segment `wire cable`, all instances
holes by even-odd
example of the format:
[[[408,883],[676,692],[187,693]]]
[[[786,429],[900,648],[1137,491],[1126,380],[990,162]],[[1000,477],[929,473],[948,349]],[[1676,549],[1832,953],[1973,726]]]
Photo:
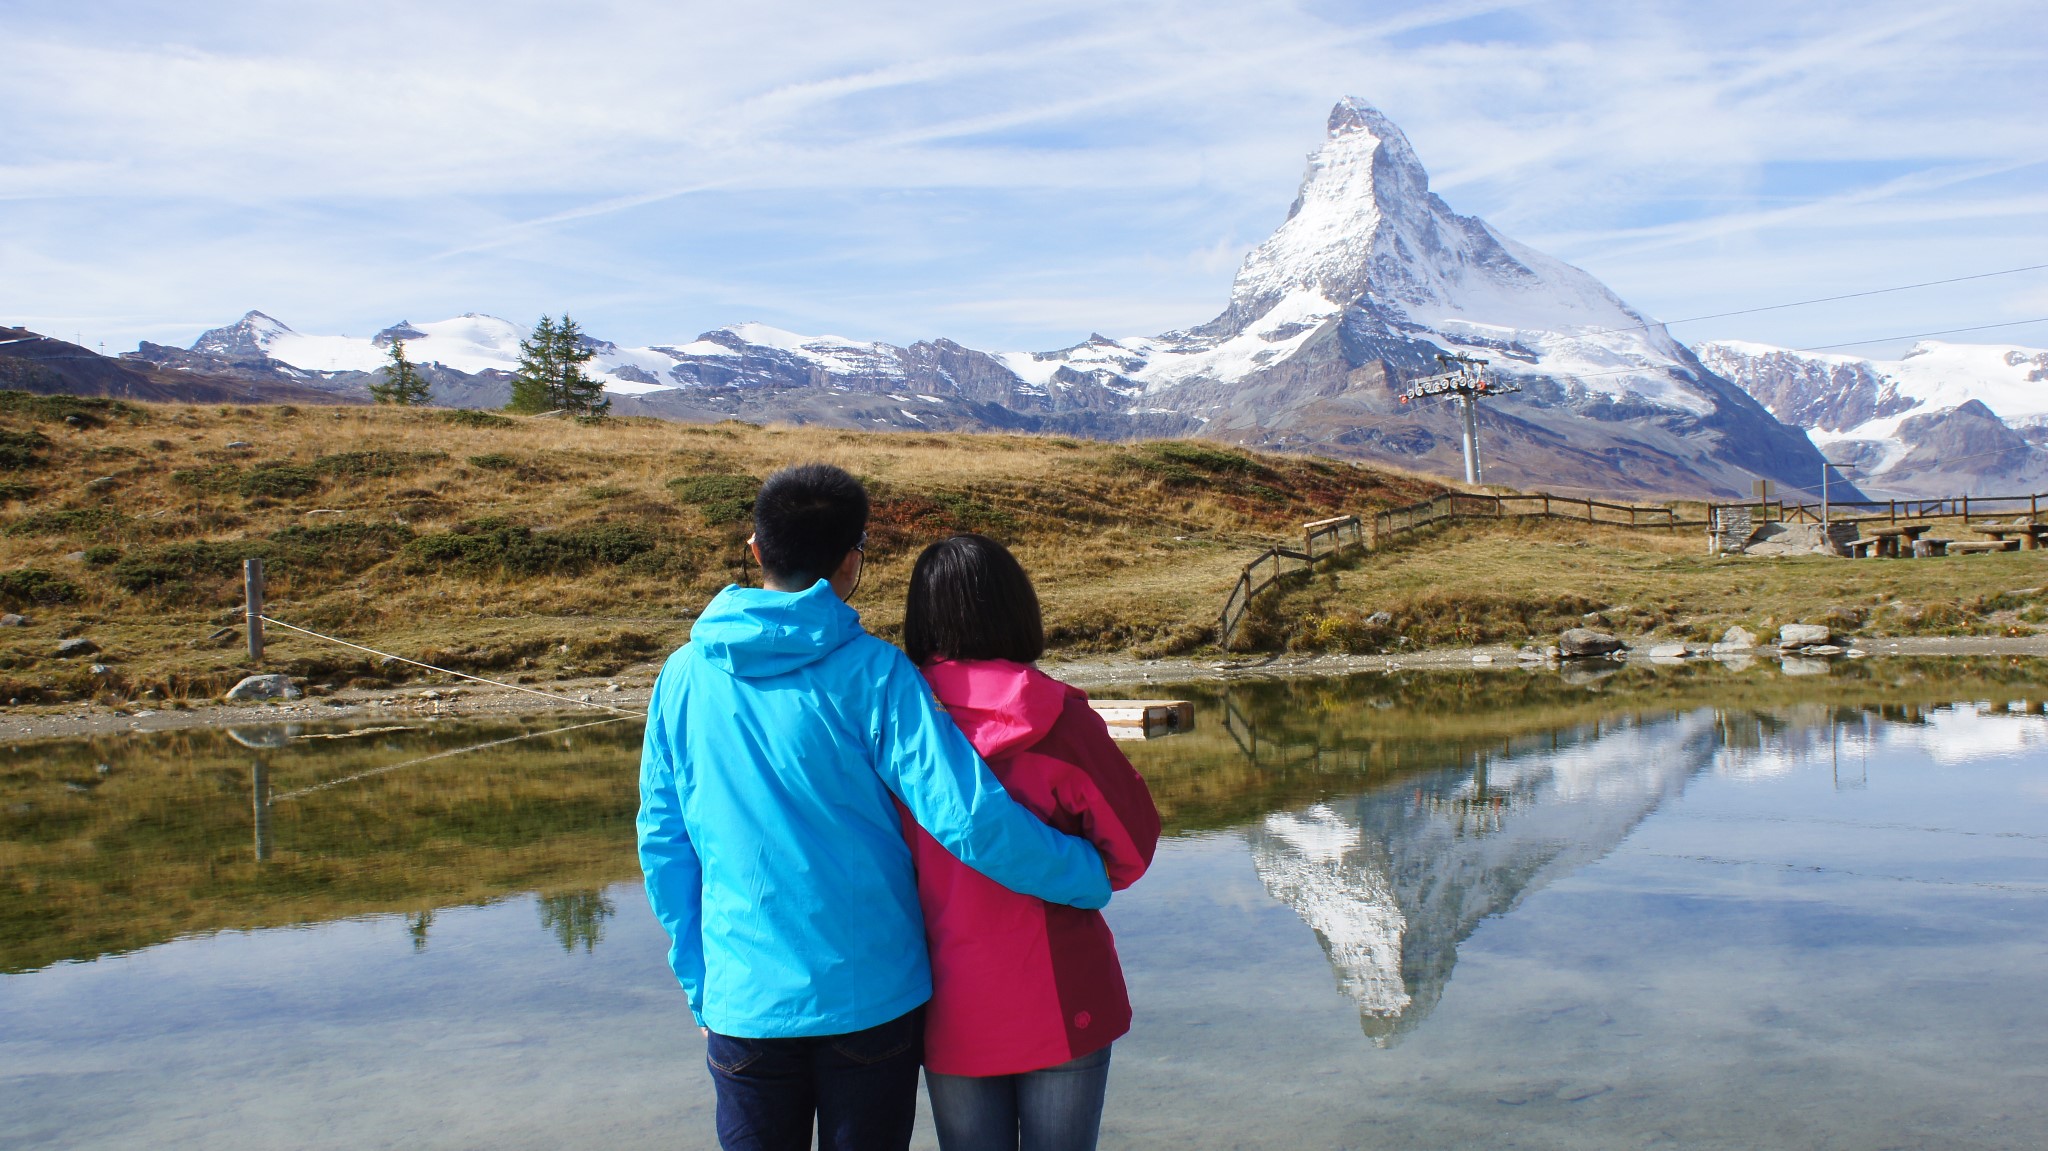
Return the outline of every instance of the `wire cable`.
[[[2048,269],[2048,263],[2022,267],[1823,297],[1765,306],[1616,328],[1589,330],[1582,335],[1610,334],[1706,320],[1756,314],[1810,305],[1862,298],[1911,290]]]
[[[436,672],[578,706],[611,711],[622,717],[643,717],[646,713],[595,702],[474,675],[385,652],[277,620],[264,614],[261,619],[267,623],[345,647]]]

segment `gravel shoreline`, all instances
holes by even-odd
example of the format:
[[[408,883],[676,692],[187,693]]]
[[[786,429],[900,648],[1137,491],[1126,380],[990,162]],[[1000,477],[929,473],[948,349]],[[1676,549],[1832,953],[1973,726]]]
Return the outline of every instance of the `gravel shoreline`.
[[[470,682],[448,685],[417,684],[385,690],[348,689],[294,700],[252,704],[213,702],[161,709],[139,704],[115,708],[98,704],[20,705],[4,709],[0,731],[16,740],[272,724],[379,720],[390,718],[500,718],[543,715],[603,717],[644,711],[660,661],[650,661],[605,679],[578,679],[531,686],[565,698],[557,703],[526,692]],[[1044,661],[1046,672],[1102,696],[1144,698],[1146,687],[1262,679],[1332,676],[1405,670],[1464,670],[1512,672],[1525,668],[1554,669],[1559,665],[1518,662],[1516,645],[1423,650],[1408,654],[1174,658],[1147,660],[1125,657]],[[1986,637],[1857,638],[1850,642],[1863,657],[2048,657],[2048,636],[2016,638]],[[1775,658],[1776,648],[1755,648],[1756,660]],[[1637,638],[1630,642],[1645,652],[1654,641]]]

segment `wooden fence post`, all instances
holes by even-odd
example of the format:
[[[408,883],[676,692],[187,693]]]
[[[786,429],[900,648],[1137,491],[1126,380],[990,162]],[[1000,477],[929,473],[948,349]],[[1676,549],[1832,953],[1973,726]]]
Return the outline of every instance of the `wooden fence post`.
[[[263,615],[264,611],[264,583],[263,560],[254,557],[244,559],[245,597],[245,620],[248,655],[252,662],[258,664],[262,662],[264,651]]]
[[[268,861],[270,855],[269,815],[270,797],[269,775],[265,762],[260,757],[252,762],[253,830],[255,860],[260,863]]]

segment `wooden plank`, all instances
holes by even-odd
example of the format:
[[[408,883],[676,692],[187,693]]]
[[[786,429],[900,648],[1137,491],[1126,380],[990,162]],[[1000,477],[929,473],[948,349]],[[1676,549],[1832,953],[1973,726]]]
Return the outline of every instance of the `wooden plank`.
[[[1122,700],[1090,699],[1089,705],[1104,721],[1111,735],[1119,739],[1144,739],[1192,730],[1194,726],[1194,710],[1191,702],[1182,700]]]

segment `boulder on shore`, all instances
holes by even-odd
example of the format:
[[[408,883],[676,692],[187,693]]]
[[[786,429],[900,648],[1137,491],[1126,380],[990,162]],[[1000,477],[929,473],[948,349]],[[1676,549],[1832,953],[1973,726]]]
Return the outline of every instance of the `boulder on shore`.
[[[1828,644],[1832,637],[1830,629],[1824,625],[1802,624],[1785,624],[1779,630],[1779,647],[1787,649],[1801,648]]]
[[[1712,652],[1716,654],[1742,652],[1754,649],[1757,643],[1755,634],[1738,625],[1729,628],[1724,634],[1721,640],[1712,645]]]
[[[226,692],[225,699],[233,701],[249,701],[275,698],[296,699],[302,694],[286,675],[279,673],[247,676]]]
[[[1572,628],[1563,632],[1559,639],[1560,654],[1565,658],[1579,658],[1609,655],[1626,647],[1622,641],[1610,634],[1586,628]]]
[[[98,653],[102,649],[93,641],[84,637],[74,637],[60,641],[56,648],[56,656],[63,658],[67,658]]]
[[[1646,654],[1652,659],[1684,659],[1688,653],[1688,647],[1683,643],[1673,643],[1659,644],[1651,647]]]

